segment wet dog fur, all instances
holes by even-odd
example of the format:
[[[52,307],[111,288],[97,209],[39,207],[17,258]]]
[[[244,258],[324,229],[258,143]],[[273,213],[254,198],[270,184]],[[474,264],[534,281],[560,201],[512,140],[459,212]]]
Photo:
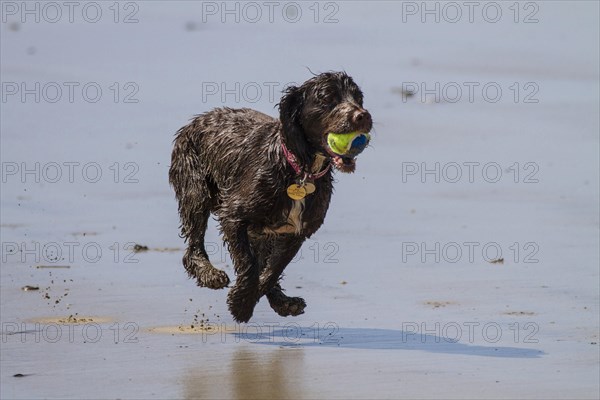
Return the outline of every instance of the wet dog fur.
[[[216,217],[233,261],[237,281],[229,291],[227,304],[236,322],[248,322],[260,297],[265,295],[273,309],[282,316],[303,314],[306,303],[302,298],[286,296],[280,284],[281,274],[301,247],[304,241],[317,231],[324,221],[329,205],[333,187],[332,168],[320,178],[313,181],[316,191],[300,200],[293,200],[286,194],[287,187],[300,179],[287,160],[282,149],[282,141],[307,172],[319,172],[330,163],[338,170],[348,173],[355,170],[355,159],[338,156],[331,152],[326,143],[327,133],[369,132],[372,127],[371,115],[363,107],[363,94],[350,76],[343,72],[327,72],[315,76],[299,86],[287,87],[279,104],[280,120],[251,109],[218,108],[197,116],[176,133],[169,177],[178,201],[182,235],[189,244],[182,261],[186,271],[200,286],[216,289],[226,288],[230,283],[228,275],[211,264],[204,245],[204,238],[210,213]]]

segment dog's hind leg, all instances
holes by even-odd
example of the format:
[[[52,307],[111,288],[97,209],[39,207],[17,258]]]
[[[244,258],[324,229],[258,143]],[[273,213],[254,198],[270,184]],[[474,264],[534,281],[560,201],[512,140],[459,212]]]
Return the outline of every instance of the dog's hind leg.
[[[179,130],[175,143],[169,174],[169,181],[174,188],[179,205],[179,211],[181,222],[181,234],[188,242],[188,247],[183,258],[183,264],[189,276],[197,280],[198,285],[214,289],[220,289],[226,287],[230,282],[229,278],[225,272],[215,268],[210,262],[204,246],[205,233],[210,212],[217,200],[217,189],[210,179],[198,154],[195,141],[199,136],[193,123]]]
[[[184,266],[189,276],[196,279],[199,286],[214,289],[221,289],[229,285],[230,280],[227,274],[223,271],[214,267],[210,262],[208,255],[205,249],[204,240],[207,223],[210,213],[208,210],[203,210],[196,214],[193,227],[189,231],[189,244],[183,259]]]

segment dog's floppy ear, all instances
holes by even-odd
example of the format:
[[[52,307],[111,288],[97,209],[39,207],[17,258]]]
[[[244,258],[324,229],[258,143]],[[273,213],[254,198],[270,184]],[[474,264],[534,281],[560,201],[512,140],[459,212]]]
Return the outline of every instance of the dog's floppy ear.
[[[289,135],[294,133],[293,131],[302,129],[300,120],[304,102],[304,92],[302,88],[295,86],[290,86],[285,89],[284,94],[279,104],[280,118],[285,133]]]
[[[303,164],[307,165],[312,162],[312,158],[318,145],[311,144],[303,123],[303,115],[307,100],[306,88],[304,85],[299,87],[295,86],[291,86],[286,89],[282,98],[279,104],[280,118],[282,125],[282,133],[283,140],[288,149],[291,150],[298,160]]]

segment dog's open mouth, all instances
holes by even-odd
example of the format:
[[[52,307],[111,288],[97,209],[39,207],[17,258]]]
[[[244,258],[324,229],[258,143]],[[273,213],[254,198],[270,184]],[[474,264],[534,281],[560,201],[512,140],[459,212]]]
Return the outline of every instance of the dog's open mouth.
[[[329,155],[334,166],[339,170],[347,173],[354,172],[356,165],[356,156],[362,152],[368,145],[370,140],[370,136],[368,133],[358,132],[349,132],[347,133],[328,133],[325,140],[324,147]]]
[[[345,157],[333,154],[331,154],[331,158],[334,166],[339,170],[343,172],[353,172],[356,166],[356,162],[355,158]]]

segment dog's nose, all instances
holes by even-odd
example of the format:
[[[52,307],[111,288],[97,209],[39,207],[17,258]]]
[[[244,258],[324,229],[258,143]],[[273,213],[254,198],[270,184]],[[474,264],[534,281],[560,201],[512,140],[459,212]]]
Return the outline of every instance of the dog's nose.
[[[369,131],[372,125],[372,121],[371,116],[369,112],[363,109],[358,110],[353,113],[352,117],[352,122],[365,130]]]

